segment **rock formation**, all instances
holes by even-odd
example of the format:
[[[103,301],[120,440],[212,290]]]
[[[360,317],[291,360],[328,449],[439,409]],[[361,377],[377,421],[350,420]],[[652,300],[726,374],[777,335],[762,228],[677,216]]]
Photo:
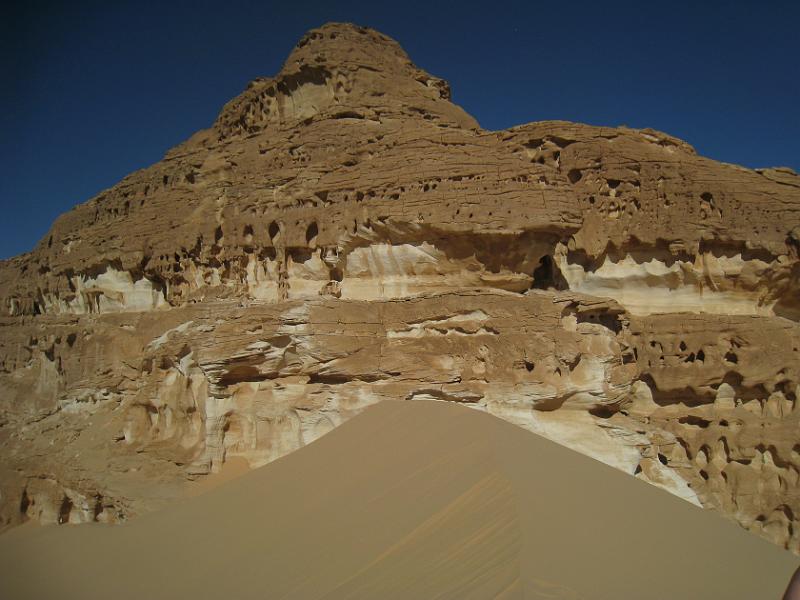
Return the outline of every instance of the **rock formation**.
[[[787,168],[752,170],[699,157],[689,144],[657,131],[598,127],[552,121],[487,132],[450,100],[449,84],[415,67],[396,42],[371,29],[332,23],[306,34],[275,78],[258,79],[223,108],[216,122],[147,167],[60,217],[33,252],[0,263],[0,528],[32,518],[45,522],[119,521],[176,497],[183,482],[217,470],[229,456],[261,466],[314,440],[371,404],[386,398],[429,399],[463,403],[527,428],[727,516],[781,546],[800,552],[800,435],[800,295],[800,177]]]

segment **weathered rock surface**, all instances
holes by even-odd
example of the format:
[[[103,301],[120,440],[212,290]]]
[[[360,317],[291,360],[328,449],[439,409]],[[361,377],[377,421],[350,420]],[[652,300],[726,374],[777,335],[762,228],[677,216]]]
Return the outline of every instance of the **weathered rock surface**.
[[[715,509],[780,545],[800,552],[798,477],[800,472],[800,296],[800,177],[788,169],[752,170],[699,157],[687,143],[656,131],[541,121],[498,132],[486,131],[450,100],[449,85],[414,66],[396,42],[370,29],[331,23],[306,35],[274,79],[258,79],[224,108],[213,126],[170,151],[164,159],[60,217],[34,251],[0,264],[0,512],[3,528],[33,517],[45,522],[119,521],[179,495],[182,482],[215,471],[230,456],[259,466],[309,443],[361,410],[385,398],[432,399],[468,404],[567,445],[708,508]]]

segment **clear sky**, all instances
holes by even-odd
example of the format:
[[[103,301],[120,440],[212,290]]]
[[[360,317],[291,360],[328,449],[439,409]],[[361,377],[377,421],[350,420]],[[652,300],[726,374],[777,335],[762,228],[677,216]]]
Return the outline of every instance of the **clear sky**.
[[[417,65],[450,82],[454,98],[487,129],[499,129],[535,120],[562,119],[609,126],[653,127],[689,141],[702,155],[751,167],[786,165],[800,171],[800,1],[588,2],[550,1],[365,1],[190,1],[18,2],[6,0],[0,24],[0,161],[0,259],[32,249],[58,215],[117,182],[128,173],[158,161],[167,149],[212,123],[223,104],[243,90],[251,78],[274,75],[304,32],[328,21],[350,21],[377,29],[397,39]]]

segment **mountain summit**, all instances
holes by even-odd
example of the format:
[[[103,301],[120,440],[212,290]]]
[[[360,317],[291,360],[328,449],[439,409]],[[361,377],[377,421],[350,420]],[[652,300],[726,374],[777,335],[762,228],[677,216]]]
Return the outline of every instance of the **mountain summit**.
[[[416,67],[395,41],[373,30],[346,24],[328,24],[305,35],[290,55],[280,73],[274,78],[255,79],[246,91],[226,105],[212,129],[211,140],[220,141],[233,137],[294,126],[315,119],[353,118],[375,120],[417,118],[422,115],[440,125],[476,129],[478,124],[461,109],[449,102],[450,90],[447,83]]]

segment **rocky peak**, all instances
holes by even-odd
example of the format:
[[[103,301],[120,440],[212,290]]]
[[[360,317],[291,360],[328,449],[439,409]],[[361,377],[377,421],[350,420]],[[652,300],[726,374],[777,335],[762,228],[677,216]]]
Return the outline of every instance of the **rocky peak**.
[[[258,78],[250,82],[245,91],[225,105],[211,131],[201,137],[205,145],[244,135],[253,135],[269,129],[284,129],[324,118],[381,120],[386,119],[422,118],[435,122],[443,127],[478,128],[478,123],[460,108],[450,102],[451,92],[447,82],[428,73],[414,65],[396,41],[374,30],[345,23],[329,23],[306,34],[293,50],[278,75],[273,78]]]
[[[360,65],[374,69],[400,72],[405,68],[416,68],[400,45],[393,39],[375,30],[348,23],[327,23],[321,27],[311,30],[302,37],[286,60],[282,71],[290,72],[306,65],[329,64],[336,68],[348,65]]]

